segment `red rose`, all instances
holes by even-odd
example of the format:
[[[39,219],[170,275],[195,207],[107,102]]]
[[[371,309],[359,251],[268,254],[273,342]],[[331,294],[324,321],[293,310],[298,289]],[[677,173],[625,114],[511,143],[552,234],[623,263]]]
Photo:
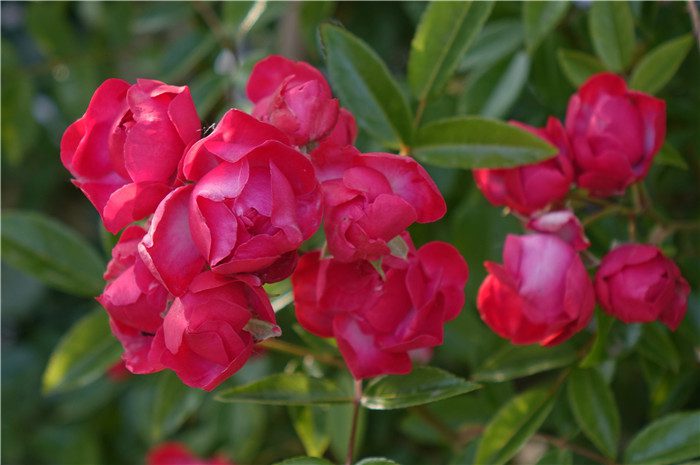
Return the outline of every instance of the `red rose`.
[[[330,253],[340,261],[349,261],[361,259],[375,260],[390,252],[387,243],[415,222],[424,223],[436,221],[445,214],[446,206],[441,194],[427,172],[412,158],[385,153],[360,154],[350,146],[312,153],[312,160],[325,180],[322,184],[325,210],[324,227]]]
[[[146,465],[234,465],[222,457],[215,457],[209,460],[201,459],[193,455],[191,451],[182,444],[174,442],[170,442],[161,444],[149,451],[146,461]]]
[[[572,145],[577,184],[596,196],[608,196],[623,193],[627,186],[645,177],[651,165],[653,158],[664,142],[666,129],[666,109],[664,101],[640,92],[629,91],[624,80],[615,74],[603,73],[590,78],[569,101],[566,118],[566,129]]]
[[[108,281],[103,293],[97,299],[109,314],[114,334],[122,343],[125,349],[123,357],[128,369],[135,373],[149,373],[161,370],[163,365],[150,363],[148,355],[153,337],[162,324],[162,314],[165,310],[170,295],[165,289],[150,273],[137,252],[137,245],[146,232],[141,226],[132,226],[124,230],[119,241],[112,250],[112,258],[103,277]]]
[[[464,303],[464,288],[468,275],[468,269],[464,260],[453,246],[441,242],[430,242],[416,251],[409,243],[409,253],[406,259],[388,256],[383,259],[384,279],[368,261],[347,263],[332,259],[320,259],[320,253],[313,253],[303,256],[292,278],[298,321],[309,331],[322,337],[335,337],[341,352],[353,376],[358,379],[385,374],[405,374],[411,371],[410,351],[442,345],[444,323],[456,318]]]
[[[628,244],[617,247],[605,256],[596,275],[595,283],[597,296],[602,307],[610,314],[627,323],[652,321],[659,320],[674,331],[683,319],[687,309],[687,303],[690,287],[673,261],[665,257],[657,247],[651,245],[635,244]]]
[[[200,137],[200,123],[188,88],[171,86],[157,81],[140,79],[133,86],[119,79],[108,79],[95,92],[84,116],[68,127],[61,140],[61,161],[75,178],[72,182],[82,190],[99,212],[107,229],[114,234],[130,223],[150,215],[164,196],[171,190],[175,182],[177,167],[187,147]]]
[[[278,128],[290,137],[295,145],[305,145],[309,142],[323,139],[335,125],[338,118],[338,101],[332,97],[331,89],[322,74],[315,68],[304,62],[295,62],[278,55],[272,55],[258,62],[252,70],[246,89],[249,99],[255,104],[252,114],[257,118]]]
[[[586,326],[592,317],[595,301],[593,286],[583,265],[575,250],[568,244],[554,235],[532,234],[523,236],[509,235],[506,240],[503,255],[503,265],[490,262],[484,263],[489,273],[481,286],[477,298],[477,306],[482,319],[494,332],[516,344],[527,344],[538,343],[549,346],[561,343]]]
[[[553,158],[534,164],[505,169],[474,169],[473,173],[477,187],[492,204],[498,206],[506,206],[524,215],[529,215],[563,199],[567,194],[573,179],[573,170],[571,162],[570,146],[562,124],[557,119],[550,117],[545,128],[537,129],[515,121],[510,123],[534,134],[556,146],[559,150],[558,155]]]
[[[149,358],[174,371],[183,382],[189,386],[211,391],[243,366],[251,354],[254,342],[280,333],[269,299],[256,278],[242,275],[236,279],[226,278],[208,271],[196,276],[187,293],[175,299],[164,319],[163,325],[157,332]]]

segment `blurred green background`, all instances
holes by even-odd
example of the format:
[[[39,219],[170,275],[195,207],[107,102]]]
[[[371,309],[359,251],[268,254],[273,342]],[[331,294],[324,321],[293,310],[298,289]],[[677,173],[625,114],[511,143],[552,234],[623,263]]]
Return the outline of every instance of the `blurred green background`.
[[[425,2],[109,2],[2,2],[2,210],[19,209],[42,212],[76,229],[108,258],[97,213],[73,185],[59,159],[59,143],[65,127],[82,115],[95,88],[106,78],[153,78],[177,85],[189,85],[205,128],[215,123],[229,107],[249,109],[244,86],[253,63],[272,52],[307,61],[324,69],[315,33],[321,21],[336,21],[375,48],[404,88],[407,53]],[[167,438],[181,440],[204,457],[218,450],[239,463],[263,464],[304,453],[285,408],[215,403],[210,396],[193,393],[177,399],[173,411],[153,425],[153,400],[158,384],[167,385],[167,375],[133,377],[117,382],[104,378],[72,392],[43,396],[40,378],[53,348],[74,322],[96,306],[96,302],[57,291],[2,263],[2,462],[10,464],[93,464],[141,463],[150,446]],[[531,55],[526,52],[519,2],[498,2],[476,44],[462,61],[444,96],[428,105],[424,120],[459,114],[478,114],[542,125],[549,114],[563,119],[568,99],[575,90],[561,66],[559,50],[593,51],[586,24],[587,2],[576,2]],[[448,325],[446,344],[436,350],[434,363],[466,377],[489,355],[505,344],[481,323],[474,307],[475,293],[485,273],[481,264],[486,259],[499,261],[504,234],[521,231],[518,221],[488,204],[474,187],[470,172],[429,168],[448,202],[449,214],[438,223],[413,228],[416,243],[439,239],[456,244],[472,268],[466,306],[459,319]],[[690,375],[670,374],[668,367],[629,363],[619,369],[614,382],[626,431],[634,431],[668,410],[700,408],[700,378],[691,347],[700,335],[700,235],[682,230],[664,241],[663,249],[678,262],[694,290],[688,316],[673,340]],[[656,164],[646,182],[657,208],[668,218],[700,219],[700,56],[695,45],[670,83],[658,95],[668,101],[668,138],[688,167]],[[366,412],[361,455],[386,455],[404,464],[459,463],[468,452],[452,450],[414,411]],[[636,57],[665,41],[686,34],[691,28],[684,2],[635,2],[631,5],[637,28]],[[432,410],[454,428],[486,420],[523,385],[509,382],[491,385],[477,394],[438,403]],[[227,383],[234,384],[283,370],[289,357],[263,354]],[[610,218],[589,229],[594,253],[600,256],[610,247],[610,237],[626,237],[625,222]],[[330,427],[331,455],[342,460],[348,410],[337,406]],[[558,434],[573,423],[563,405],[544,427]],[[357,145],[366,151],[382,149],[362,133]],[[293,327],[292,311],[280,312],[283,328]],[[294,331],[286,331],[284,339],[296,339]],[[653,224],[644,224],[641,232],[650,233]]]

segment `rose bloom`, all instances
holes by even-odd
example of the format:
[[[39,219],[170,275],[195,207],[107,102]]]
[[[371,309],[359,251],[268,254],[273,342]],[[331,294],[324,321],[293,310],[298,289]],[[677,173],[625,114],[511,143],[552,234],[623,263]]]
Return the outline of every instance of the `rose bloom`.
[[[597,273],[595,282],[598,299],[605,311],[627,323],[640,322],[660,321],[673,330],[678,327],[687,310],[687,301],[690,290],[688,283],[682,276],[676,264],[671,260],[665,257],[656,246],[641,244],[627,244],[615,248],[604,257]]]
[[[386,374],[405,374],[411,371],[411,354],[420,349],[432,348],[443,343],[443,325],[457,316],[464,303],[464,289],[468,276],[468,269],[465,261],[453,246],[440,242],[431,242],[415,251],[408,236],[404,234],[409,246],[407,259],[385,256],[382,261],[383,277],[368,261],[343,262],[336,259],[321,259],[318,251],[303,256],[292,278],[297,319],[305,329],[321,337],[335,337],[342,355],[354,377],[360,379]]]
[[[476,169],[472,171],[477,186],[490,203],[497,206],[505,206],[521,214],[528,215],[545,208],[549,205],[561,201],[566,196],[573,180],[573,168],[571,162],[571,151],[567,137],[561,122],[555,118],[550,117],[545,128],[539,129],[517,122],[509,123],[534,134],[557,147],[559,151],[556,156],[538,163],[511,168],[501,169]]]
[[[227,460],[222,456],[218,456],[208,460],[198,458],[183,444],[175,442],[168,442],[159,445],[150,450],[146,459],[146,465],[233,465],[233,463]]]
[[[171,86],[158,81],[140,79],[133,85],[118,79],[108,79],[96,90],[84,115],[66,129],[61,142],[61,161],[74,177],[73,183],[81,189],[99,212],[108,231],[116,233],[128,224],[152,214],[158,204],[170,191],[176,182],[177,167],[187,147],[200,138],[201,126],[188,88]]]
[[[527,229],[537,232],[553,234],[571,245],[577,251],[581,251],[587,249],[591,244],[586,236],[582,224],[571,210],[559,210],[550,212],[531,218],[527,224]]]
[[[146,232],[141,226],[129,226],[122,234],[112,251],[112,258],[104,275],[107,284],[103,292],[97,299],[109,314],[112,331],[125,348],[122,357],[127,368],[134,373],[150,373],[164,369],[161,364],[150,362],[148,358],[154,335],[162,325],[163,319],[161,315],[165,310],[170,297],[167,291],[149,271],[137,252],[137,246]]]
[[[250,356],[255,342],[281,333],[275,321],[275,316],[268,297],[257,278],[244,275],[228,278],[206,271],[197,276],[191,284],[187,293],[175,299],[154,339],[148,360],[173,370],[186,385],[210,391],[241,368]]]
[[[516,344],[526,344],[539,343],[545,347],[561,343],[586,326],[592,317],[595,301],[593,286],[584,266],[573,247],[554,235],[540,234],[530,234],[523,236],[509,235],[505,242],[502,265],[491,262],[484,263],[489,273],[480,287],[477,298],[477,307],[482,319],[494,332]]]
[[[648,172],[654,157],[663,144],[666,132],[666,107],[664,101],[643,93],[628,90],[625,81],[618,76],[610,73],[601,73],[590,78],[569,101],[566,118],[566,129],[572,145],[577,184],[599,197],[622,194],[627,186],[645,177]]]
[[[443,197],[427,172],[414,160],[408,157],[384,153],[373,153],[361,154],[352,146],[336,146],[314,151],[311,156],[317,173],[321,178],[325,211],[324,223],[329,253],[340,261],[351,261],[361,259],[375,260],[390,253],[388,243],[414,222],[425,223],[436,221],[446,213],[446,207]]]
[[[337,100],[333,98],[330,86],[319,71],[305,62],[296,62],[277,55],[272,55],[260,61],[254,66],[246,88],[247,95],[254,104],[252,114],[257,118],[278,128],[290,137],[293,143],[300,146],[324,138],[334,126],[338,117],[339,105]]]

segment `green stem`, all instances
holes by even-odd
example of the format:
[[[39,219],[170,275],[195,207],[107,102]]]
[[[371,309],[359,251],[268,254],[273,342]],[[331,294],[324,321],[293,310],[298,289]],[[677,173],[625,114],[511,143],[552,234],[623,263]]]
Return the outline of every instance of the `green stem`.
[[[356,433],[359,415],[360,405],[362,394],[362,380],[354,380],[353,414],[349,439],[345,465],[352,465],[354,451],[355,447]]]

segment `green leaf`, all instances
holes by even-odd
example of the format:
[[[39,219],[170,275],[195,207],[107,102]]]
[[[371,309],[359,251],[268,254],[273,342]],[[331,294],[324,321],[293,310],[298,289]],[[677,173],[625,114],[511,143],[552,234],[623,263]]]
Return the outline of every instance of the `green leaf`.
[[[630,88],[651,94],[655,94],[665,86],[673,77],[688,53],[694,41],[692,34],[687,34],[678,38],[666,42],[656,47],[644,56],[634,68],[630,82]]]
[[[274,463],[274,465],[334,465],[330,462],[322,458],[312,457],[294,457],[296,458],[287,459],[281,462]]]
[[[454,71],[459,61],[482,28],[493,7],[493,2],[460,1],[462,2],[433,2],[428,5],[419,24],[412,42],[408,63],[408,80],[415,96],[420,100],[424,100],[442,90]]]
[[[25,211],[13,211],[2,214],[2,229],[1,233],[2,257],[4,261],[40,280],[49,286],[54,287],[68,293],[83,296],[97,296],[105,285],[102,276],[105,264],[93,247],[72,230],[55,220],[42,214]]]
[[[518,98],[526,83],[530,67],[530,60],[528,56],[525,52],[519,52],[513,58],[505,71],[501,76],[487,101],[480,112],[480,114],[487,117],[496,118],[501,117],[507,113]]]
[[[473,391],[481,387],[477,384],[467,381],[441,369],[430,367],[416,367],[410,374],[401,376],[384,376],[373,379],[367,386],[362,397],[362,404],[365,408],[382,410],[402,408],[429,403]]]
[[[317,457],[322,457],[330,443],[330,437],[327,424],[328,416],[328,408],[323,406],[289,406],[288,411],[292,420],[293,426],[304,447],[305,452],[310,456]]]
[[[634,20],[628,2],[624,1],[615,2],[607,1],[592,2],[589,14],[588,22],[590,36],[596,53],[611,71],[622,72],[627,68],[631,61],[635,45]]]
[[[574,87],[579,87],[590,77],[595,74],[605,71],[605,67],[599,59],[594,56],[579,51],[563,49],[559,49],[557,53],[559,64],[565,76]]]
[[[689,166],[681,154],[667,141],[661,148],[654,158],[654,163],[662,165],[672,166],[678,168],[685,170],[689,170]]]
[[[66,391],[84,386],[94,381],[104,374],[109,367],[118,361],[122,351],[121,346],[111,333],[107,313],[99,307],[78,320],[62,338],[52,354],[43,375],[43,390],[46,394]]]
[[[674,373],[678,373],[680,369],[680,356],[665,327],[663,327],[658,323],[643,324],[642,335],[636,346],[637,351],[644,357],[663,368],[670,368]]]
[[[528,52],[533,53],[544,37],[546,37],[557,25],[568,11],[569,5],[568,1],[557,1],[553,2],[539,1],[524,2],[522,12],[525,36]]]
[[[540,459],[537,463],[537,465],[573,465],[573,455],[570,450],[562,449],[558,449],[554,448],[546,452]]]
[[[634,437],[625,451],[625,463],[633,464],[642,463],[652,463],[656,465],[662,465],[681,462],[685,460],[696,458],[700,456],[700,410],[691,412],[671,414],[653,422]]]
[[[429,164],[450,168],[506,168],[541,161],[557,154],[557,149],[542,139],[524,130],[500,121],[476,117],[458,117],[437,121],[427,125],[419,130],[413,152],[417,159]]]
[[[384,458],[378,457],[370,457],[362,460],[354,465],[398,465],[398,463],[392,460]]]
[[[612,392],[599,372],[595,369],[575,369],[569,376],[567,389],[569,405],[579,426],[595,446],[608,457],[614,458],[620,434],[620,420],[617,406]]]
[[[477,38],[464,56],[459,67],[460,71],[477,70],[482,70],[487,69],[519,48],[524,40],[522,22],[517,20],[505,19],[490,22],[485,26]]]
[[[162,372],[157,384],[151,419],[150,437],[153,443],[159,442],[173,433],[198,409],[204,399],[203,392],[197,389],[191,388],[186,385],[172,372]]]
[[[606,351],[608,336],[615,321],[615,319],[599,309],[596,313],[596,334],[594,343],[587,355],[580,363],[580,367],[585,368],[590,368],[595,366],[604,361],[607,355]]]
[[[534,389],[514,397],[499,410],[484,430],[474,463],[498,465],[506,463],[510,458],[514,456],[530,437],[537,431],[549,414],[554,404],[555,395],[547,389]]]
[[[390,74],[386,66],[375,52],[365,43],[342,28],[328,24],[319,27],[331,81],[341,103],[353,113],[362,128],[386,147],[398,148],[403,144],[408,146],[411,136],[411,112],[405,97]]]
[[[473,376],[476,381],[499,382],[518,378],[566,366],[572,363],[576,358],[575,351],[564,345],[547,348],[536,345],[518,346],[508,344],[486,360],[481,367],[477,369]]]
[[[303,405],[351,402],[352,398],[330,381],[312,378],[300,373],[276,374],[251,383],[224,390],[216,396],[216,400],[227,402],[248,402],[272,405]]]

